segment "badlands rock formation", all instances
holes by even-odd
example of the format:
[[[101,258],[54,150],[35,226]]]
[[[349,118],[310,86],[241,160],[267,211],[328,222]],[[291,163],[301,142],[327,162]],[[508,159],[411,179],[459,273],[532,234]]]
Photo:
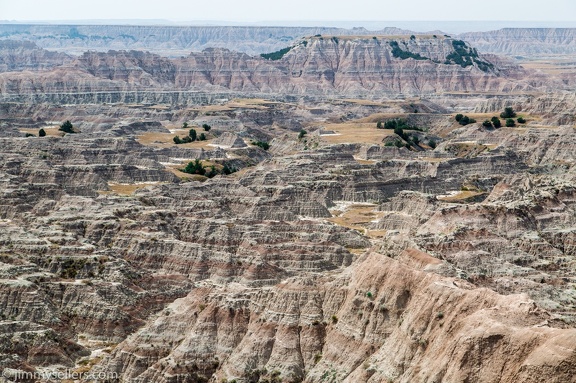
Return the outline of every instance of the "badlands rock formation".
[[[46,25],[0,24],[0,39],[31,41],[46,49],[75,54],[81,54],[86,51],[131,50],[144,50],[172,57],[186,56],[192,51],[200,52],[206,48],[223,48],[242,52],[253,55],[274,51],[293,44],[305,36],[324,35],[358,35],[362,36],[385,35],[410,35],[414,32],[393,28],[388,28],[375,32],[360,28],[349,29],[320,27],[247,27],[213,26],[196,27],[188,26],[140,26],[118,25]]]
[[[384,37],[320,37],[307,38],[285,51],[278,52],[266,59],[224,49],[210,48],[181,59],[168,59],[154,54],[132,51],[87,52],[73,61],[52,70],[32,73],[14,72],[0,74],[0,96],[9,101],[64,103],[120,102],[190,104],[197,102],[197,91],[215,93],[231,92],[235,93],[305,95],[318,97],[344,95],[351,97],[381,97],[395,94],[416,95],[429,95],[444,92],[505,92],[542,89],[548,80],[531,79],[522,68],[509,65],[501,68],[462,41],[441,37],[396,38]]]
[[[0,382],[24,372],[71,371],[101,374],[107,378],[84,377],[83,382],[288,382],[575,382],[576,360],[576,174],[573,157],[576,134],[573,123],[574,98],[567,92],[537,94],[557,80],[533,75],[500,57],[484,56],[461,41],[443,37],[385,38],[315,36],[269,59],[217,48],[175,59],[140,51],[88,52],[75,58],[15,42],[4,46],[4,63],[36,63],[30,67],[14,65],[0,75],[0,365],[5,373]],[[497,129],[481,124],[510,106],[528,121]],[[176,144],[172,138],[188,136],[190,127],[206,134],[206,141]],[[409,126],[405,130],[377,129],[377,123],[395,119]],[[454,120],[455,111],[463,111],[478,121],[462,127]],[[195,159],[207,170],[204,174],[183,172]],[[77,133],[63,134],[57,126],[70,119]],[[253,143],[268,142],[268,151]]]
[[[472,32],[461,34],[459,37],[469,42],[483,52],[511,56],[545,57],[548,56],[574,56],[576,53],[576,29],[570,28],[506,28],[495,31],[485,32]]]

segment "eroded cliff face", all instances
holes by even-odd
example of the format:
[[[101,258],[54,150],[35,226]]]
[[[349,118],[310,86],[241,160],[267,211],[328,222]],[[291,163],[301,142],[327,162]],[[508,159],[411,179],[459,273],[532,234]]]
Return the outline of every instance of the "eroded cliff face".
[[[133,128],[163,133],[161,124],[126,125],[123,136],[80,133],[63,137],[3,137],[2,165],[0,294],[4,297],[1,358],[7,367],[23,370],[57,365],[73,367],[81,359],[97,372],[115,373],[128,382],[265,381],[275,379],[290,382],[325,382],[434,381],[531,382],[544,377],[557,382],[572,381],[574,364],[574,282],[573,277],[574,171],[570,168],[556,168],[560,178],[536,174],[570,152],[570,145],[549,145],[560,134],[569,142],[575,132],[567,129],[485,129],[479,124],[453,130],[434,151],[413,152],[384,147],[372,154],[373,161],[359,161],[358,155],[370,152],[360,144],[328,144],[318,135],[316,150],[305,150],[295,131],[271,140],[272,155],[257,147],[204,149],[144,146],[130,137]],[[234,176],[220,176],[203,182],[174,180],[161,163],[172,163],[179,158],[237,161],[243,155],[259,163]],[[103,193],[111,183],[147,182],[150,186],[129,197]],[[450,116],[415,114],[413,120],[431,124],[429,134],[437,134],[453,122]],[[459,145],[496,145],[491,149],[457,157],[451,150]],[[465,187],[476,191],[475,198],[455,201],[446,197]],[[364,209],[350,228],[339,220],[356,209]],[[97,358],[88,354],[94,350],[107,350]]]
[[[477,289],[462,280],[439,278],[432,273],[407,268],[400,262],[378,254],[365,254],[354,266],[335,278],[317,277],[287,280],[269,289],[259,290],[205,284],[186,297],[175,301],[155,320],[121,344],[105,362],[105,370],[117,372],[132,382],[202,381],[213,374],[211,381],[231,380],[258,381],[275,378],[290,382],[339,381],[343,382],[422,381],[535,382],[544,375],[557,382],[571,381],[575,356],[570,350],[576,337],[576,329],[562,330],[544,326],[550,315],[535,306],[526,296],[514,295],[502,297],[487,289]],[[399,255],[417,260],[421,267],[430,270],[439,264],[436,258],[409,248]],[[522,322],[520,328],[509,325]]]
[[[270,94],[283,94],[320,96],[337,94],[352,97],[377,97],[394,94],[416,94],[423,95],[444,92],[505,92],[532,89],[544,85],[535,81],[530,84],[522,79],[522,68],[509,66],[502,71],[473,48],[460,41],[442,37],[405,39],[346,37],[312,37],[298,43],[284,55],[280,54],[273,61],[223,49],[211,48],[180,59],[167,59],[150,53],[117,51],[105,53],[88,52],[78,58],[71,66],[58,68],[53,71],[29,74],[24,72],[4,73],[0,78],[0,91],[9,101],[29,99],[71,103],[76,93],[79,104],[97,96],[100,102],[134,102],[159,101],[159,91],[174,102],[185,102],[189,91],[236,92]]]
[[[473,45],[483,52],[492,53],[510,56],[543,57],[549,56],[573,56],[576,52],[576,29],[572,28],[507,28],[488,32],[474,32],[464,33],[459,36]]]
[[[223,48],[247,53],[253,55],[274,51],[290,45],[302,38],[319,34],[330,35],[356,35],[371,36],[375,34],[394,35],[409,35],[414,33],[396,28],[386,28],[381,31],[375,32],[360,28],[347,29],[339,28],[313,27],[245,27],[211,26],[203,27],[177,26],[140,26],[112,25],[108,26],[84,25],[28,25],[0,24],[0,33],[4,39],[31,41],[43,48],[79,55],[88,50],[105,52],[111,49],[122,50],[144,50],[171,57],[187,56],[191,51],[199,52],[207,48]]]
[[[35,44],[31,42],[7,40],[9,41],[0,41],[0,50],[3,54],[0,54],[0,72],[20,71],[29,70],[36,71],[50,69],[71,61],[72,57],[62,53],[51,52],[40,48]]]

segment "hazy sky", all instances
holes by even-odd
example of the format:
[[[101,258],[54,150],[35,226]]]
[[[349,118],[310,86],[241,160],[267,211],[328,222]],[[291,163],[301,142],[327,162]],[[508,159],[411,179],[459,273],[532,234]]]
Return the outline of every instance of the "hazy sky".
[[[386,0],[275,0],[82,0],[0,0],[0,20],[15,20],[19,21],[36,20],[137,19],[163,19],[179,21],[192,20],[214,20],[244,22],[251,22],[273,20],[301,21],[312,20],[471,20],[550,21],[576,21],[576,0]]]

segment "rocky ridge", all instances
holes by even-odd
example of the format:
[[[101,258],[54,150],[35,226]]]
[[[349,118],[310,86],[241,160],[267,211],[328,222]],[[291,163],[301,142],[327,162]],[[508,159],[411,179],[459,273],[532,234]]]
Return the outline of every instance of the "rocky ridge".
[[[229,92],[259,94],[308,95],[314,96],[345,95],[351,97],[380,97],[393,94],[426,95],[444,92],[504,92],[545,89],[545,81],[536,79],[525,81],[522,68],[509,66],[502,71],[464,42],[447,38],[412,38],[406,39],[347,37],[313,37],[302,41],[285,52],[279,52],[274,60],[221,49],[210,48],[182,59],[167,59],[153,54],[134,51],[87,52],[73,62],[46,72],[12,72],[0,74],[0,93],[5,100],[22,102],[81,103],[107,102],[144,103],[177,103],[196,102],[199,92],[224,93]]]

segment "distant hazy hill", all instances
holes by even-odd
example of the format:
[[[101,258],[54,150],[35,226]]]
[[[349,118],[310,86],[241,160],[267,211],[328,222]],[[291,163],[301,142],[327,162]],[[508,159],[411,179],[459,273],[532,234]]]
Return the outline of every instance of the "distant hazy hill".
[[[208,26],[204,27],[184,26],[146,26],[124,25],[46,25],[0,24],[0,39],[21,40],[34,41],[39,47],[78,55],[88,50],[105,51],[110,49],[121,50],[146,50],[166,56],[184,56],[193,51],[201,51],[206,48],[225,48],[250,54],[257,54],[274,51],[286,47],[302,37],[318,35],[363,35],[370,36],[376,34],[409,35],[415,32],[390,27],[378,32],[369,31],[363,28],[344,29],[340,28],[310,27],[258,27],[236,26]]]

